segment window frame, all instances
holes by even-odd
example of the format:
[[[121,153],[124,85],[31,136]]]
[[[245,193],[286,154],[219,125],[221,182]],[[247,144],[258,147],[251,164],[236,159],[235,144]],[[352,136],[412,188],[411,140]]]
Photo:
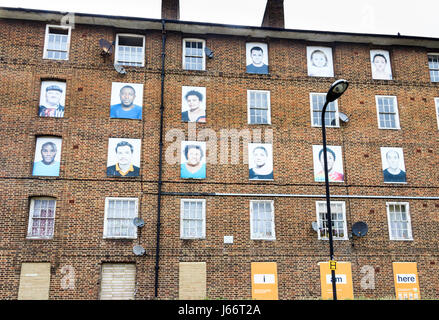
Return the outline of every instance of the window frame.
[[[131,223],[134,218],[138,217],[139,213],[138,206],[138,202],[139,204],[138,198],[116,197],[106,197],[105,199],[104,220],[103,235],[103,239],[137,239],[138,235],[137,231],[137,227],[133,225],[135,231],[133,236],[119,236],[109,235],[108,232],[108,209],[110,200],[122,200],[135,201],[135,213],[134,217],[131,218]]]
[[[180,199],[180,239],[185,240],[189,240],[206,239],[206,200],[204,199]],[[184,218],[183,216],[184,212],[184,203],[186,202],[201,202],[202,204],[202,224],[201,235],[193,236],[185,236],[184,233],[184,222],[183,224]]]
[[[437,123],[438,129],[439,131],[439,97],[435,97],[434,100],[435,107],[436,113]]]
[[[411,218],[410,213],[409,202],[386,202],[387,220],[388,224],[389,240],[394,241],[413,241],[413,236],[411,224]],[[406,211],[407,221],[406,219],[407,229],[408,234],[407,238],[401,238],[393,237],[392,234],[391,222],[390,215],[390,211],[389,209],[390,205],[400,205],[400,206],[404,205],[406,207]]]
[[[145,48],[146,44],[146,40],[144,35],[137,34],[121,33],[117,33],[115,39],[114,49],[115,53],[114,58],[114,64],[130,67],[144,67],[145,65],[145,53],[146,49]],[[138,38],[142,38],[143,45],[142,48],[142,64],[140,65],[135,65],[123,63],[118,63],[119,57],[119,36],[126,37]],[[134,62],[130,62],[128,63],[132,63]]]
[[[274,200],[250,200],[250,239],[253,240],[259,240],[274,241],[276,240],[275,227],[275,215]],[[272,236],[271,237],[263,236],[259,237],[254,234],[253,231],[253,215],[254,213],[253,208],[253,204],[255,203],[269,203],[271,207],[271,232]]]
[[[343,224],[343,228],[344,236],[342,237],[335,236],[333,231],[333,240],[349,240],[348,229],[347,231],[346,209],[346,205],[345,201],[331,201],[331,204],[341,204],[342,206]],[[325,240],[329,241],[329,237],[322,237],[321,232],[323,229],[320,217],[319,205],[323,204],[325,209],[326,209],[326,201],[317,201],[315,202],[316,206],[316,213],[317,225],[318,229],[317,230],[318,240]],[[331,214],[335,213],[331,209]],[[331,219],[332,223],[333,222],[335,221]]]
[[[438,60],[438,65],[439,63],[439,53],[437,52],[430,52],[428,53],[427,54],[427,59],[429,74],[430,78],[430,82],[434,83],[438,83],[439,81],[439,65],[437,69],[431,69],[429,63],[430,56],[435,56]],[[434,82],[431,76],[431,71],[437,71],[438,73],[436,82],[435,80]]]
[[[64,61],[68,61],[69,59],[70,48],[71,38],[71,32],[72,28],[71,26],[67,26],[57,25],[47,24],[46,27],[45,32],[45,36],[43,52],[43,59],[51,60]],[[61,59],[49,58],[48,55],[48,48],[49,32],[50,28],[62,29],[66,29],[68,30],[67,39],[67,46],[66,57],[65,59]]]
[[[26,238],[27,239],[35,239],[48,240],[53,239],[55,232],[56,210],[56,198],[54,197],[45,196],[41,196],[39,197],[31,197],[30,200],[29,210],[28,227]],[[42,236],[40,235],[36,236],[32,235],[32,227],[34,219],[33,215],[34,211],[35,204],[35,200],[51,200],[55,201],[54,207],[53,210],[53,233],[50,235],[46,236]]]
[[[396,96],[384,95],[375,95],[376,109],[377,115],[378,127],[379,129],[388,130],[401,130],[398,104],[397,98]],[[378,102],[379,98],[393,98],[394,102],[395,113],[395,121],[396,127],[392,128],[388,127],[382,127],[380,121],[380,119],[379,104]]]
[[[310,105],[311,125],[311,127],[316,127],[321,128],[323,124],[317,125],[319,124],[314,124],[314,107],[312,101],[313,95],[324,96],[326,100],[326,93],[311,92],[309,93]],[[334,103],[335,109],[335,116],[336,124],[334,125],[330,125],[326,124],[325,127],[328,128],[339,128],[340,126],[338,102],[337,100],[334,101],[328,104]],[[324,119],[322,119],[323,123]],[[327,110],[326,113],[328,112]]]
[[[271,125],[271,95],[270,90],[259,90],[247,89],[247,112],[248,124],[253,125]],[[252,92],[261,93],[266,93],[267,95],[267,103],[268,101],[267,110],[267,123],[252,123],[251,120],[251,116],[250,109],[251,111],[250,100],[251,102],[250,96]]]
[[[205,71],[206,69],[206,56],[204,52],[204,51],[206,47],[206,40],[197,38],[183,38],[182,51],[182,68],[183,70],[194,71]],[[190,69],[186,68],[185,59],[186,55],[185,54],[186,42],[201,42],[202,44],[202,68],[201,70],[197,69]]]

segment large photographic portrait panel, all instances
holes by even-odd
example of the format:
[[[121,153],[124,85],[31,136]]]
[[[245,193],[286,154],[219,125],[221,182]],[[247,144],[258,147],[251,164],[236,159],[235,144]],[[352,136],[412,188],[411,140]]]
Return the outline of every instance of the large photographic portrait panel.
[[[143,92],[143,84],[112,82],[111,99],[110,118],[132,119],[142,120]]]
[[[181,161],[180,168],[181,178],[188,179],[206,179],[206,142],[190,141],[181,141]]]
[[[341,146],[327,146],[328,173],[328,178],[329,182],[343,182],[344,180],[343,162],[342,155],[342,150]],[[314,173],[314,180],[317,182],[325,182],[324,160],[323,147],[322,145],[313,145],[313,151]]]
[[[273,169],[273,151],[272,144],[254,143],[249,143],[248,146],[249,180],[274,180]]]
[[[58,81],[42,81],[41,84],[40,96],[38,116],[43,117],[57,117],[59,118],[64,117],[65,108],[66,88],[66,82]]]
[[[308,46],[307,49],[307,62],[308,76],[323,77],[334,77],[333,65],[332,48],[328,47],[324,47]]]
[[[206,123],[206,88],[204,87],[182,86],[182,112],[181,116],[182,118],[182,122],[191,122]]]
[[[385,183],[406,183],[406,172],[403,153],[403,149],[395,147],[381,147],[380,149],[381,153],[382,165],[383,174]]]
[[[266,43],[252,42],[248,42],[246,45],[246,73],[269,74],[268,59],[268,47]]]
[[[383,50],[370,50],[370,55],[372,74],[372,79],[387,80],[392,80],[392,75],[389,51]]]
[[[56,137],[44,136],[46,137],[38,137],[36,141],[35,154],[34,158],[33,171],[32,175],[37,176],[59,176],[60,166],[61,152],[62,142],[62,138]]]
[[[117,138],[109,138],[108,146],[107,169],[107,176],[112,177],[138,177],[140,174],[140,163],[141,143],[141,139]]]

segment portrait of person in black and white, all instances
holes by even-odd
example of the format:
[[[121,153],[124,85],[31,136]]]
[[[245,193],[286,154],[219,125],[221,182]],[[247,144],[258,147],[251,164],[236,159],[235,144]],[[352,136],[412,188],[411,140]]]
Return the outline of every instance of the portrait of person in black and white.
[[[267,44],[263,43],[246,43],[246,73],[268,74],[268,52],[267,48],[268,48]]]
[[[384,182],[393,183],[406,183],[406,173],[405,168],[402,148],[392,148],[382,147],[381,150],[382,162],[383,170]]]
[[[135,177],[139,176],[140,172],[140,139],[131,139],[109,138],[108,150],[107,171],[107,176],[118,177]]]
[[[392,80],[392,74],[391,69],[389,52],[385,50],[371,50],[370,53],[371,59],[372,77],[373,79],[388,80]]]
[[[249,167],[249,180],[273,180],[273,171],[272,146],[271,144],[249,143],[248,145]]]
[[[206,87],[194,87],[182,86],[182,122],[189,122],[206,123]]]
[[[308,74],[309,76],[330,77],[334,76],[333,70],[332,53],[332,49],[327,47],[307,47],[307,60]]]
[[[64,117],[65,107],[65,97],[66,83],[59,81],[43,81],[41,85],[40,101],[39,106],[39,113],[38,111],[40,117],[57,117],[59,118]]]

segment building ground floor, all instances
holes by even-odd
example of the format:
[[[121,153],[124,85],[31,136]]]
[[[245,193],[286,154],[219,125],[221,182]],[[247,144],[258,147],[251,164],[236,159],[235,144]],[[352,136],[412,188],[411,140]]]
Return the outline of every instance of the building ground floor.
[[[157,287],[155,281],[155,254],[148,252],[143,256],[103,254],[90,252],[64,254],[60,255],[48,254],[21,255],[3,250],[1,255],[2,267],[0,286],[1,299],[48,299],[52,300],[77,299],[95,300],[100,299],[136,299],[140,300],[157,299],[171,300],[184,299],[224,299],[228,300],[273,299],[287,300],[306,299],[323,299],[332,297],[330,272],[327,263],[327,256],[321,255],[310,256],[281,249],[278,256],[260,249],[242,251],[230,249],[194,250],[175,250],[163,248],[161,253]],[[338,298],[373,299],[439,299],[439,281],[438,256],[420,253],[409,255],[337,255],[336,280]]]

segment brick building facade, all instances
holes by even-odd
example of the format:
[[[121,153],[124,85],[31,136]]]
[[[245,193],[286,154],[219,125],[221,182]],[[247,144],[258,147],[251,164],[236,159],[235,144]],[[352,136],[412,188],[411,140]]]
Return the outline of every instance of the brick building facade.
[[[321,145],[321,127],[312,123],[311,93],[326,93],[331,83],[340,78],[350,81],[349,89],[338,101],[338,110],[350,116],[349,122],[327,129],[328,145],[341,147],[344,181],[331,183],[332,200],[345,204],[341,226],[346,230],[335,243],[335,260],[351,263],[354,297],[395,297],[393,262],[416,262],[421,297],[438,299],[439,271],[437,231],[439,227],[439,178],[438,83],[433,79],[439,44],[439,39],[412,37],[287,30],[278,25],[270,27],[268,18],[260,28],[165,20],[75,14],[75,25],[69,29],[68,60],[44,58],[47,27],[60,25],[63,14],[58,12],[0,8],[0,96],[1,150],[0,185],[2,205],[0,211],[0,299],[35,298],[55,299],[103,299],[104,268],[133,265],[134,287],[131,299],[177,299],[197,298],[252,299],[251,265],[255,262],[276,262],[278,299],[313,299],[321,296],[319,263],[329,258],[328,240],[321,240],[311,224],[317,220],[318,201],[324,201],[324,183],[314,181],[313,145]],[[137,215],[146,223],[131,240],[104,236],[107,198],[136,199]],[[141,139],[140,172],[138,177],[108,177],[106,173],[109,138]],[[144,36],[144,66],[124,66],[127,74],[119,74],[114,67],[116,44],[112,55],[102,55],[99,40],[115,41],[119,34]],[[143,84],[143,120],[109,118],[113,82]],[[180,174],[180,140],[187,141],[209,141],[205,179],[181,179]],[[46,136],[62,138],[59,176],[53,177],[32,175],[37,138]],[[248,148],[250,141],[272,144],[274,180],[249,180]],[[206,123],[185,123],[181,121],[182,86],[206,87]],[[44,117],[37,114],[43,81],[65,82],[65,111],[63,117]],[[47,238],[29,237],[30,217],[37,199],[56,200],[53,234]],[[184,199],[199,200],[205,205],[202,236],[190,240],[181,235]],[[406,183],[385,183],[383,179],[381,147],[403,148]],[[312,77],[307,74],[307,49],[310,45],[332,49],[334,77]],[[271,120],[266,124],[248,124],[248,90],[269,91]],[[205,70],[187,70],[182,66],[185,39],[203,40],[213,53],[213,58],[204,57]],[[271,203],[273,235],[255,240],[251,225],[252,202]],[[246,73],[246,46],[248,42],[265,43],[268,49],[269,74]],[[399,127],[390,130],[380,128],[376,96],[395,97]],[[384,50],[390,53],[392,80],[372,79],[370,50]],[[400,238],[392,235],[389,206],[407,210],[409,218],[403,218],[402,225],[411,230]],[[367,222],[369,232],[363,237],[352,236],[352,225],[359,221]],[[135,244],[146,248],[146,255],[137,256],[132,252]],[[239,148],[235,150],[229,141],[240,136]],[[225,236],[233,236],[233,243],[225,243]],[[178,13],[172,12],[165,17],[178,18]]]

